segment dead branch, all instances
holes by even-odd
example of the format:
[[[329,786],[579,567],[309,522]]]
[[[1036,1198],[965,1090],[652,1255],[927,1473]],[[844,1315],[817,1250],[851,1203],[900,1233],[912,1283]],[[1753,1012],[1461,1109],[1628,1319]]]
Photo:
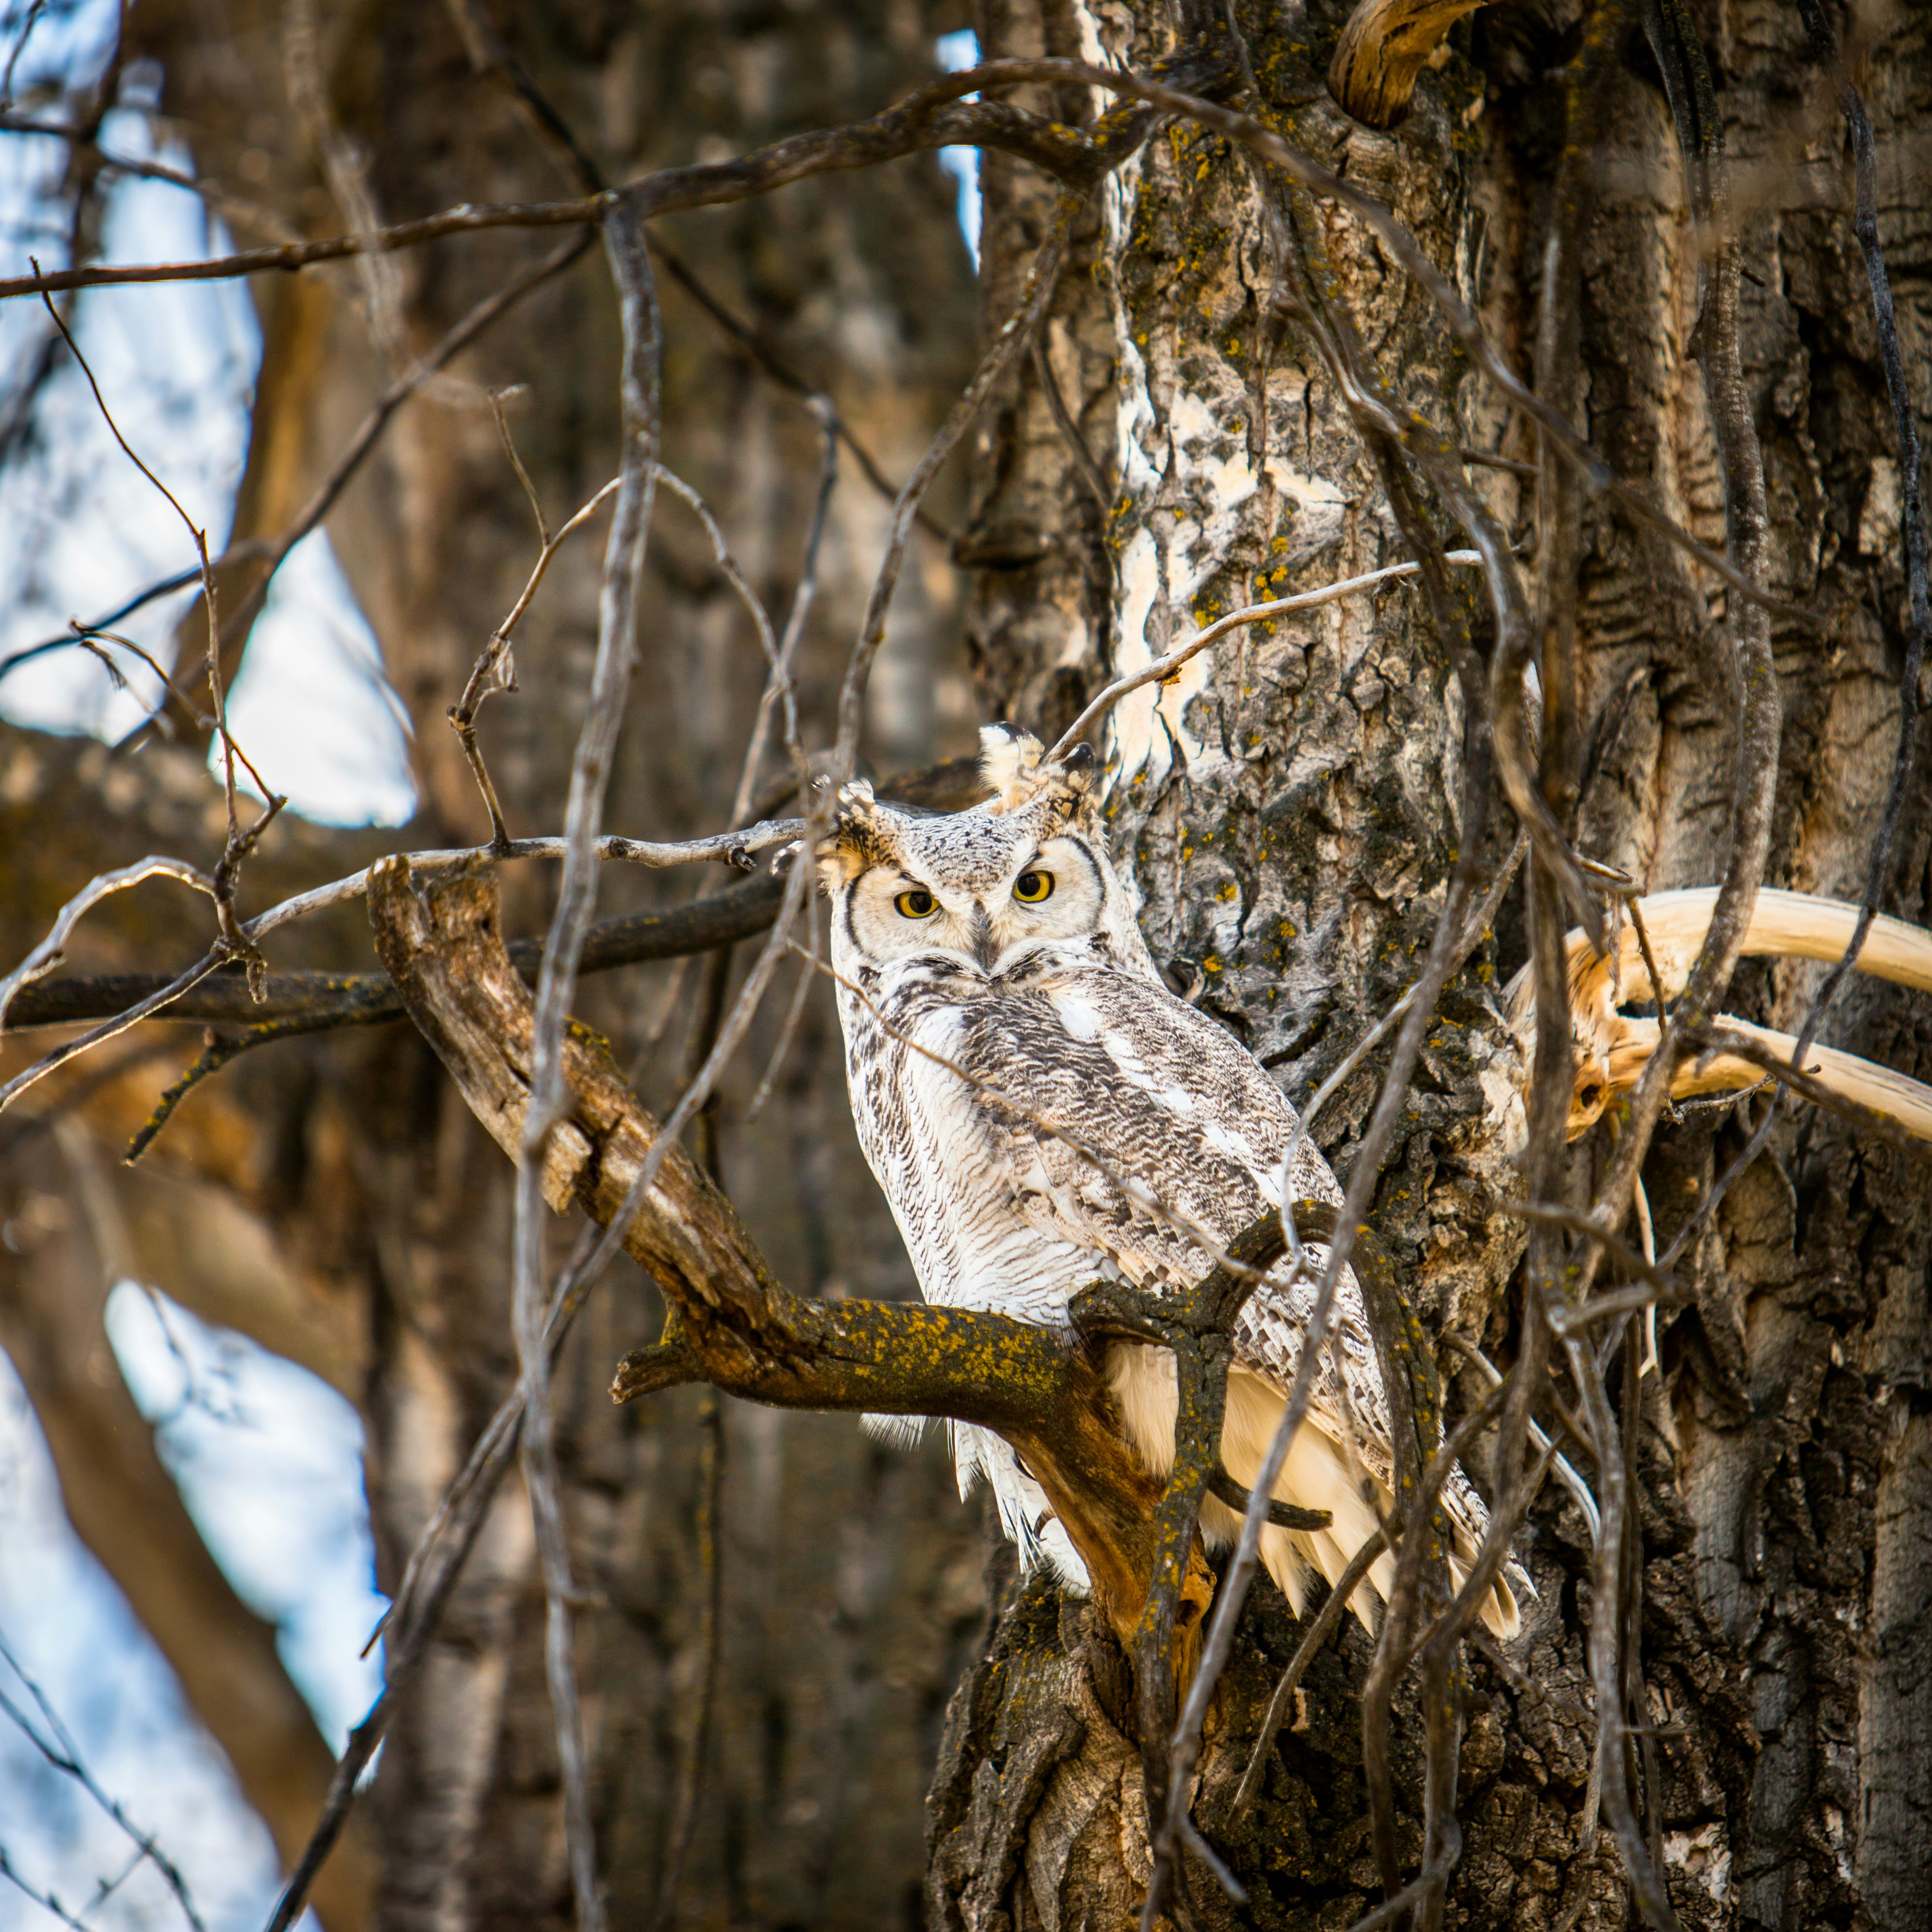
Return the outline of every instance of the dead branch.
[[[405,1016],[400,998],[386,974],[297,971],[266,974],[257,1003],[238,976],[212,965],[191,991],[178,990],[154,1017],[200,1024],[313,1021],[314,1030],[388,1023]],[[578,970],[584,974],[711,950],[754,935],[772,925],[783,896],[783,880],[766,873],[679,908],[620,916],[596,923],[586,937]],[[112,1018],[178,987],[178,980],[159,975],[121,974],[40,980],[19,992],[8,1010],[9,1032]],[[962,809],[980,794],[976,760],[964,758],[901,776],[878,787],[880,796],[934,810]],[[686,858],[728,861],[758,827],[708,840],[655,848],[610,836],[599,843],[603,856],[620,860],[631,852],[685,853]],[[508,943],[518,970],[534,980],[544,950],[542,938],[522,938]],[[416,855],[420,862],[444,865],[491,856],[488,847]],[[319,889],[333,903],[362,896],[365,872]],[[560,841],[513,842],[508,856],[558,856]],[[284,904],[317,910],[305,894]]]
[[[94,879],[62,908],[48,934],[11,973],[0,979],[0,1031],[5,1030],[10,1008],[21,991],[52,973],[64,959],[65,945],[76,924],[92,907],[110,896],[154,878],[166,877],[214,897],[214,886],[208,875],[185,862],[160,856],[152,856]]]
[[[1326,604],[1389,581],[1414,576],[1423,566],[1412,562],[1388,566],[1305,592],[1234,610],[1213,622],[1154,662],[1108,685],[1088,704],[1046,755],[1046,762],[1054,763],[1064,757],[1094,724],[1123,698],[1151,682],[1165,682],[1192,658],[1238,628]],[[1474,551],[1447,552],[1444,561],[1466,568],[1479,565],[1481,560]]]
[[[1336,101],[1354,118],[1378,129],[1390,128],[1402,117],[1420,70],[1456,22],[1485,3],[1485,0],[1363,0],[1345,26],[1328,70],[1328,86]]]
[[[824,172],[852,170],[952,144],[994,148],[1030,160],[1058,178],[1085,184],[1108,164],[1090,136],[1000,102],[962,103],[957,97],[979,86],[976,75],[946,76],[871,120],[782,141],[730,161],[662,170],[626,186],[560,202],[462,205],[426,217],[362,232],[247,250],[203,261],[118,266],[92,266],[0,279],[0,298],[136,283],[226,279],[422,246],[439,239],[495,229],[573,226],[602,221],[622,197],[644,218],[740,201]]]
[[[50,298],[43,296],[44,305],[86,382],[99,413],[122,451],[173,512],[188,531],[199,561],[207,620],[206,673],[212,724],[219,742],[226,829],[223,850],[212,872],[211,896],[215,908],[218,956],[241,959],[251,985],[266,967],[237,922],[235,902],[242,864],[288,801],[271,788],[236,743],[227,724],[225,683],[220,659],[215,578],[205,536],[177,497],[129,443],[110,409],[96,376],[65,320]],[[267,803],[245,830],[240,821],[235,769],[238,760]],[[0,1106],[9,1095],[0,1092]]]

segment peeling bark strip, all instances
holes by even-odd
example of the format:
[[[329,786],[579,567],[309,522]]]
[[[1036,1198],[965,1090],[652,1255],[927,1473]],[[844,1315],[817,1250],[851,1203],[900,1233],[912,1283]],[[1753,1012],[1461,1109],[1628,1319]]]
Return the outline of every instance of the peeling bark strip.
[[[1328,86],[1336,101],[1354,118],[1376,129],[1391,128],[1405,114],[1419,73],[1456,21],[1486,4],[1486,0],[1364,0],[1346,24],[1328,70]]]
[[[672,1150],[624,1238],[626,1251],[658,1280],[674,1310],[662,1341],[626,1357],[612,1386],[620,1402],[683,1383],[705,1380],[735,1396],[782,1408],[950,1416],[996,1430],[1013,1444],[1040,1480],[1094,1575],[1096,1598],[1124,1641],[1135,1635],[1161,1555],[1160,1486],[1141,1471],[1116,1433],[1101,1376],[1084,1354],[1052,1332],[991,1314],[908,1304],[808,1301],[775,1281],[732,1208],[680,1148]],[[471,1110],[505,1152],[515,1156],[528,1105],[533,1002],[502,944],[495,878],[488,872],[420,872],[399,855],[371,872],[368,908],[378,951],[413,1020],[454,1078]],[[541,1178],[544,1201],[558,1213],[578,1208],[603,1226],[618,1211],[658,1133],[596,1035],[574,1022],[565,1044],[565,1114],[548,1142]],[[1208,1599],[1198,1553],[1192,1554],[1174,1642],[1184,1645]]]

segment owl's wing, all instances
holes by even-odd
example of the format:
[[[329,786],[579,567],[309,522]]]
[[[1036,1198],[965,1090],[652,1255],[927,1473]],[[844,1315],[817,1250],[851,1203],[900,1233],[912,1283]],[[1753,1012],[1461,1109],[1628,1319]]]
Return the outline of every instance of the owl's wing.
[[[976,1004],[963,1016],[956,1051],[963,1070],[1007,1099],[977,1095],[1016,1219],[1118,1269],[1143,1290],[1190,1283],[1209,1272],[1212,1259],[1186,1230],[1190,1222],[1223,1246],[1282,1198],[1282,1162],[1298,1124],[1292,1109],[1261,1066],[1214,1022],[1145,980],[1100,969],[1075,969]],[[1298,1538],[1305,1554],[1334,1583],[1373,1523],[1358,1487],[1362,1469],[1388,1495],[1394,1487],[1391,1423],[1372,1336],[1355,1274],[1345,1269],[1336,1282],[1325,1346],[1315,1372],[1307,1420],[1331,1448],[1283,1471],[1293,1500],[1333,1513],[1331,1529]],[[1235,1365],[1284,1398],[1297,1377],[1327,1252],[1311,1244],[1312,1275],[1261,1286],[1246,1300],[1234,1332]],[[1454,1531],[1451,1574],[1460,1577],[1473,1558],[1487,1518],[1480,1497],[1459,1468],[1441,1492]],[[1288,1196],[1341,1204],[1342,1192],[1319,1152],[1303,1139],[1289,1167]],[[1500,1634],[1518,1627],[1513,1586],[1526,1591],[1528,1580],[1513,1568],[1484,1616]],[[1244,1438],[1245,1459],[1256,1467],[1280,1409],[1265,1402]],[[1292,1563],[1284,1547],[1274,1552],[1269,1568],[1294,1597]],[[1371,1575],[1375,1590],[1386,1594],[1393,1574],[1385,1556]],[[1152,1189],[1167,1215],[1129,1192],[1129,1180]],[[1082,1144],[1099,1163],[1046,1130],[1048,1125]]]
[[[1191,1222],[1223,1244],[1281,1201],[1282,1162],[1297,1125],[1294,1112],[1262,1067],[1216,1022],[1157,986],[1127,975],[1096,969],[1065,972],[976,1007],[964,1022],[957,1051],[962,1070],[1018,1104],[1010,1108],[982,1095],[1021,1219],[1110,1262],[1138,1287],[1182,1286],[1208,1272],[1212,1259],[1184,1229]],[[1389,1425],[1373,1345],[1353,1273],[1343,1272],[1329,1324],[1337,1346],[1318,1372],[1312,1417],[1327,1434],[1352,1437],[1371,1472],[1388,1481]],[[1283,1289],[1269,1284],[1250,1297],[1236,1329],[1237,1361],[1285,1393],[1293,1381],[1319,1282],[1304,1278]],[[1340,1204],[1342,1194],[1319,1151],[1304,1138],[1289,1174],[1289,1196]],[[1172,1217],[1132,1198],[1116,1175],[1151,1188]],[[1042,1128],[1045,1120],[1092,1150],[1108,1172]]]

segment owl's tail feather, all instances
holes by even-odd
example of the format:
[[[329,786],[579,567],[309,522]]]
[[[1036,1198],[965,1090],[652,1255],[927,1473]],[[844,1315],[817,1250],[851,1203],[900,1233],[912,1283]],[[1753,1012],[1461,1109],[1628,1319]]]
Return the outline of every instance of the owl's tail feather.
[[[1340,1445],[1310,1422],[1298,1431],[1274,1489],[1275,1499],[1306,1510],[1328,1511],[1332,1520],[1325,1530],[1300,1532],[1270,1527],[1262,1533],[1262,1560],[1300,1618],[1303,1613],[1309,1574],[1318,1572],[1332,1588],[1341,1580],[1356,1552],[1377,1529],[1377,1516],[1358,1486],[1360,1478]],[[1251,1378],[1231,1378],[1223,1441],[1224,1460],[1231,1474],[1245,1487],[1258,1475],[1281,1406],[1278,1394]],[[1476,1556],[1486,1522],[1480,1499],[1463,1480],[1446,1501],[1454,1536],[1449,1564],[1453,1585],[1460,1590]],[[1366,1630],[1373,1634],[1379,1604],[1386,1601],[1394,1582],[1394,1558],[1386,1552],[1376,1559],[1351,1598],[1349,1608]],[[1498,1639],[1514,1638],[1521,1627],[1516,1594],[1509,1577],[1498,1577],[1481,1610],[1484,1623]],[[1240,1526],[1234,1513],[1211,1503],[1203,1511],[1203,1529],[1232,1538]],[[1394,1499],[1383,1490],[1378,1498],[1385,1514]],[[1516,1570],[1514,1579],[1526,1588],[1528,1580]]]

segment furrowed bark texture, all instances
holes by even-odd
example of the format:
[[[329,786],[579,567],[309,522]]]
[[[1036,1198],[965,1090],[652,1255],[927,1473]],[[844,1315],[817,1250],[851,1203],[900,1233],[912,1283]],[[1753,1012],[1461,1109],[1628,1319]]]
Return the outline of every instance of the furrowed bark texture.
[[[1661,1388],[1644,1382],[1644,1677],[1652,1721],[1662,1727],[1658,1825],[1672,1901],[1685,1925],[1908,1927],[1932,1910],[1928,1739],[1927,1260],[1932,1214],[1896,1156],[1802,1109],[1702,1236],[1691,1264],[1697,1305],[1664,1321]],[[1064,693],[1144,662],[1229,608],[1408,555],[1342,400],[1292,320],[1266,376],[1266,459],[1252,462],[1248,431],[1272,268],[1245,172],[1223,144],[1180,127],[1110,184],[1094,272],[1063,297],[1062,344],[1099,344],[1111,327],[1117,407],[1108,437],[1107,370],[1078,398],[1112,490],[1106,536],[1119,580],[1110,656],[1082,601],[1066,442],[1024,385],[982,459],[981,520],[1000,532],[998,567],[982,567],[970,606],[988,709],[1059,728]],[[1330,606],[1205,655],[1116,715],[1116,848],[1132,856],[1158,954],[1300,1101],[1414,976],[1459,842],[1463,710],[1418,589]],[[1773,588],[1828,613],[1822,636],[1778,633],[1785,737],[1770,883],[1856,899],[1896,746],[1898,675],[1907,622],[1893,431],[1851,218],[1850,168],[1836,106],[1810,66],[1796,12],[1754,5],[1699,7],[1740,193],[1746,274],[1742,353],[1754,414],[1766,450]],[[934,1790],[928,1903],[935,1924],[1124,1923],[1150,1868],[1124,1664],[1100,1629],[1045,1585],[1010,1586],[988,1650],[954,1699]],[[1386,201],[1477,308],[1514,366],[1532,363],[1568,56],[1580,9],[1493,7],[1460,27],[1422,74],[1404,118],[1382,133],[1351,121],[1318,87],[1347,10],[1236,8],[1275,124],[1306,151]],[[1586,500],[1580,545],[1583,752],[1579,847],[1648,890],[1715,878],[1735,748],[1716,589],[1665,545]],[[1448,1924],[1618,1923],[1623,1909],[1607,1834],[1588,1844],[1586,1527],[1561,1491],[1545,1499],[1521,1543],[1540,1595],[1514,1654],[1533,1688],[1515,1688],[1478,1656],[1466,1736]],[[1613,61],[1598,214],[1584,237],[1580,428],[1656,500],[1720,548],[1724,509],[1690,335],[1699,283],[1670,112],[1640,40]],[[1494,988],[1522,959],[1521,888],[1450,985],[1376,1199],[1375,1216],[1426,1324],[1510,1353],[1520,1227],[1502,1212],[1517,1119]],[[1250,1892],[1243,1915],[1198,1868],[1199,1922],[1348,1924],[1376,1900],[1356,1703],[1370,1647],[1352,1621],[1321,1659],[1279,1744],[1258,1804],[1237,1828],[1225,1802],[1244,1763],[1293,1621],[1264,1581],[1210,1729],[1195,1815]],[[1382,377],[1453,440],[1527,463],[1534,434],[1472,376],[1423,298],[1371,236],[1316,202],[1318,237]],[[1879,130],[1880,225],[1924,417],[1925,230],[1909,134],[1932,94],[1927,23],[1912,9],[1874,16],[1860,71]],[[1167,9],[991,8],[989,52],[1094,40],[1142,70],[1168,47]],[[1744,1141],[1735,1112],[1704,1114],[1666,1130],[1646,1168],[1660,1249]],[[1825,1036],[1910,1071],[1929,1052],[1924,1000],[1858,980]],[[1886,882],[1887,910],[1927,918],[1927,758]],[[1817,968],[1747,964],[1730,1010],[1795,1028]],[[1375,1095],[1373,1066],[1353,1076],[1320,1119],[1316,1138],[1345,1175]],[[1027,211],[989,194],[985,274],[996,284],[1026,248]],[[1396,1768],[1409,1870],[1420,1847],[1419,1738],[1399,1705]],[[1521,538],[1533,534],[1531,485],[1479,467],[1474,487]],[[1452,1416],[1482,1393],[1445,1351]]]

